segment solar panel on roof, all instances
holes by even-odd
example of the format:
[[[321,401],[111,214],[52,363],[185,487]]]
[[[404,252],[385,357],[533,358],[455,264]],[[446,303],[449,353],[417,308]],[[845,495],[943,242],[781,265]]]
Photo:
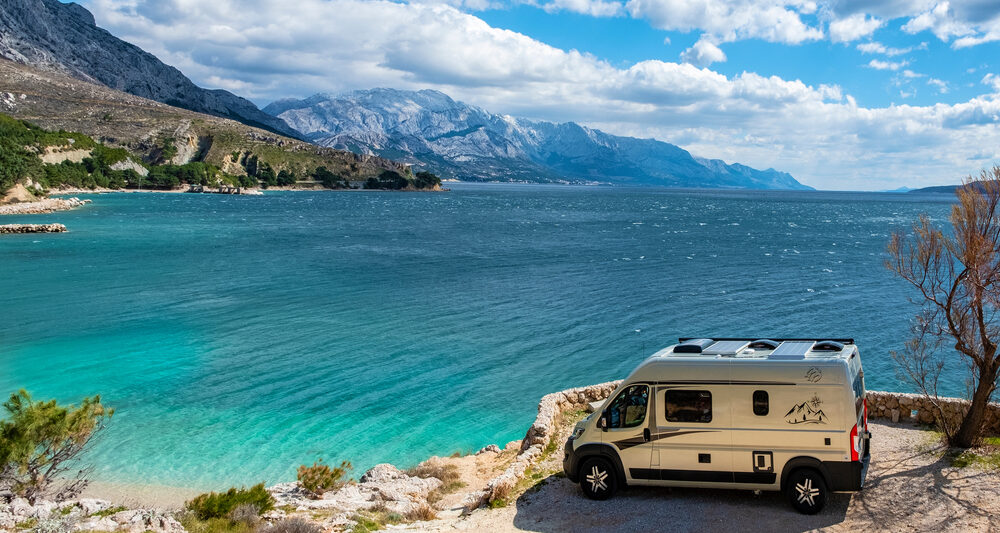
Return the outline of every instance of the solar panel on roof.
[[[705,355],[714,355],[733,356],[740,352],[749,345],[749,341],[745,340],[729,340],[716,342],[701,352]]]
[[[768,357],[775,359],[793,359],[804,358],[806,354],[810,351],[815,343],[814,341],[784,341]]]

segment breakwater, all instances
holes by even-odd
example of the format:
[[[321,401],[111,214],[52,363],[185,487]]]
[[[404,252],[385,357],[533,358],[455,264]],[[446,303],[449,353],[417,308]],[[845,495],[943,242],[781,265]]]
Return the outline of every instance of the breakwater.
[[[57,233],[67,231],[66,225],[60,224],[9,224],[7,225],[0,225],[0,234],[15,234],[38,233]]]

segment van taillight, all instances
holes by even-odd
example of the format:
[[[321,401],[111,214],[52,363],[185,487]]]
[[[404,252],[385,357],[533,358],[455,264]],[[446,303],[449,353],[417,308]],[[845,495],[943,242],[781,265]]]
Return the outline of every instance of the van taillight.
[[[860,459],[859,449],[858,442],[858,426],[857,424],[852,428],[850,436],[851,442],[850,441],[851,453],[851,461],[859,461]]]
[[[867,419],[867,397],[865,397],[863,406],[864,404],[863,421],[864,429],[866,432],[868,428]]]

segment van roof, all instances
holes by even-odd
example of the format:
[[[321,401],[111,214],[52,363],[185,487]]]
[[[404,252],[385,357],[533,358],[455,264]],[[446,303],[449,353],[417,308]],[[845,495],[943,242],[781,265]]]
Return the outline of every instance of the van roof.
[[[650,359],[661,358],[679,359],[684,358],[702,361],[728,359],[750,359],[774,361],[784,361],[830,359],[849,360],[858,353],[853,339],[847,338],[714,338],[691,338],[685,337],[679,339],[679,343],[665,348],[654,354]]]

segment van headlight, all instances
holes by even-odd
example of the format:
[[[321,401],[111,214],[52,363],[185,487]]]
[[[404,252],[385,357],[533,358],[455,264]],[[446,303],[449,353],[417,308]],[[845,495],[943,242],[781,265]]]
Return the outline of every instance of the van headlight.
[[[575,427],[570,437],[570,440],[574,440],[580,437],[584,433],[585,429],[585,428],[581,426],[576,426],[578,427]]]

